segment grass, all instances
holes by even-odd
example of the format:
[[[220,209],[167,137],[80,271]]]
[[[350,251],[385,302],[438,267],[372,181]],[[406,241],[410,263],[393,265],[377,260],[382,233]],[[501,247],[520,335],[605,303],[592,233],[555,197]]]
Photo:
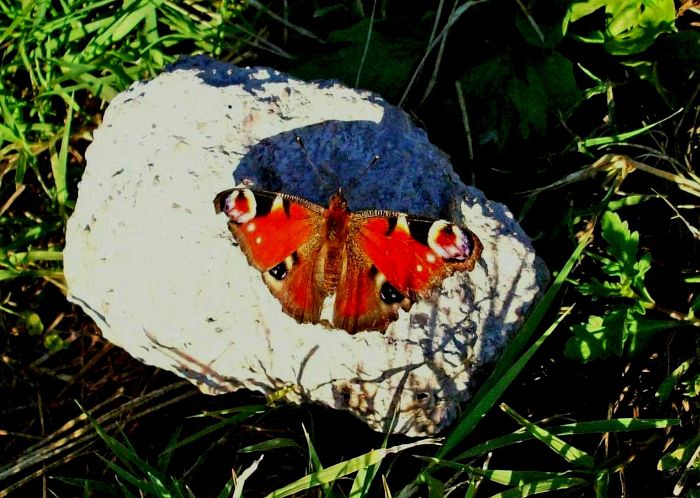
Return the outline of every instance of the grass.
[[[533,494],[617,496],[691,494],[698,475],[700,371],[698,367],[698,202],[700,179],[695,169],[700,107],[697,74],[698,12],[665,2],[606,3],[593,0],[573,4],[470,2],[401,6],[388,2],[331,4],[316,10],[313,3],[117,1],[0,2],[0,260],[0,319],[2,334],[0,449],[0,496],[45,493],[60,496],[310,496],[524,496]],[[105,342],[88,318],[65,300],[61,252],[65,222],[73,209],[87,145],[110,99],[138,79],[153,78],[180,55],[202,53],[237,63],[270,65],[308,79],[334,77],[376,91],[418,117],[436,143],[449,153],[458,172],[513,208],[556,277],[515,338],[451,428],[437,440],[377,435],[349,416],[316,407],[280,405],[248,392],[210,399],[169,374],[147,367]]]

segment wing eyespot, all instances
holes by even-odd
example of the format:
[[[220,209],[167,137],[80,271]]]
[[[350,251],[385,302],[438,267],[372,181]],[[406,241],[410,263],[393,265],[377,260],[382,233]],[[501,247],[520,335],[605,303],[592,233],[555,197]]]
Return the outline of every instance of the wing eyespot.
[[[273,267],[268,272],[275,280],[281,281],[287,277],[292,267],[298,263],[299,259],[297,251],[294,251],[291,255],[286,258],[281,262]]]
[[[278,264],[269,270],[268,272],[275,280],[282,281],[289,273],[286,263],[283,261]]]
[[[380,298],[385,304],[390,305],[400,303],[404,300],[405,296],[399,292],[396,288],[392,286],[389,282],[385,281],[382,285],[380,289]]]

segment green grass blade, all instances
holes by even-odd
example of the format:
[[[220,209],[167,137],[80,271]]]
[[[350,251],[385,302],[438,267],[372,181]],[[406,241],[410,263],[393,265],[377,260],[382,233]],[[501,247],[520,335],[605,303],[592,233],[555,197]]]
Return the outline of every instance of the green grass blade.
[[[568,479],[573,474],[569,471],[554,472],[550,471],[520,471],[496,469],[486,469],[458,463],[453,461],[440,459],[432,457],[418,457],[431,462],[431,464],[464,472],[471,476],[479,476],[495,483],[510,486],[522,486],[526,484],[544,480]],[[591,471],[590,476],[594,475]]]
[[[493,495],[492,498],[518,498],[560,490],[583,486],[589,482],[584,479],[576,477],[557,477],[557,478],[528,483],[520,487]]]
[[[539,440],[565,460],[575,466],[587,469],[593,469],[595,466],[595,459],[589,454],[564,441],[550,432],[529,421],[520,415],[505,404],[501,404],[501,409],[505,412],[520,424],[537,439]]]
[[[22,270],[24,269],[10,270],[4,269],[0,271],[0,281],[21,277],[42,278],[59,278],[63,277],[63,272],[60,270],[52,270],[34,269]]]
[[[436,456],[441,457],[448,454],[475,428],[487,411],[491,409],[498,399],[548,335],[547,331],[515,364],[514,360],[524,348],[538,327],[545,314],[549,309],[585,248],[591,240],[591,236],[585,236],[581,240],[568,260],[565,264],[548,290],[532,311],[521,329],[504,353],[493,372],[484,383],[465,409],[465,414],[458,423],[455,428],[448,436],[445,443]],[[563,314],[553,326],[557,326],[563,318]],[[550,332],[554,330],[550,326]]]
[[[629,132],[617,134],[610,136],[593,138],[581,140],[578,145],[579,151],[585,153],[589,148],[594,147],[599,148],[628,140],[637,136],[643,134],[664,122],[671,119],[683,111],[685,109],[681,108],[672,114],[658,121]]]
[[[224,486],[216,497],[217,498],[228,498],[230,497],[235,484],[234,485],[233,477],[226,482]]]
[[[172,445],[169,449],[171,451],[189,444],[196,441],[209,434],[225,427],[238,424],[252,416],[262,411],[255,407],[252,410],[243,412],[226,419],[222,420],[203,429],[188,437]]]
[[[249,453],[273,450],[283,448],[295,448],[302,449],[297,442],[289,438],[275,438],[239,449],[239,453]]]
[[[67,105],[65,124],[61,141],[60,150],[56,158],[52,153],[51,162],[52,170],[54,178],[55,190],[55,198],[60,208],[64,206],[68,198],[67,179],[67,170],[69,143],[72,124],[73,108],[72,104],[73,100],[73,94],[71,94],[70,99]]]
[[[132,465],[139,469],[145,473],[149,473],[155,475],[159,475],[159,472],[136,454],[132,448],[118,441],[107,433],[88,413],[91,424],[99,436],[105,443],[111,452],[121,461],[128,465]],[[142,481],[135,476],[128,477],[129,481],[135,484]],[[127,479],[128,472],[124,470],[124,478]]]
[[[305,438],[307,445],[307,449],[309,457],[310,463],[310,467],[316,471],[323,470],[323,466],[312,442],[310,436],[307,431],[304,425],[302,423],[302,428]],[[324,497],[334,497],[333,488],[333,484],[325,483],[321,485],[323,492]]]
[[[431,439],[426,439],[412,443],[395,446],[390,448],[374,450],[362,455],[310,474],[279,489],[267,495],[267,498],[282,498],[324,484],[328,484],[333,482],[340,478],[356,472],[371,465],[381,462],[387,455],[400,452],[420,445],[431,444],[435,444],[435,441]]]
[[[4,251],[0,251],[0,261],[7,261],[9,264],[18,266],[25,265],[31,262],[40,261],[63,261],[63,256],[62,251],[46,250],[33,251],[12,253],[5,253]]]
[[[104,458],[100,457],[107,467],[111,470],[123,481],[125,481],[119,484],[122,486],[122,491],[128,491],[128,489],[124,487],[124,482],[130,484],[142,491],[150,494],[151,489],[148,483],[142,481],[141,479],[131,472],[117,464]],[[129,493],[133,496],[136,495]]]
[[[558,318],[545,332],[521,357],[507,372],[493,381],[491,390],[481,397],[474,405],[470,405],[467,413],[448,437],[445,443],[438,453],[438,457],[444,456],[454,449],[474,428],[483,416],[498,400],[544,342],[553,332],[568,314],[568,311]]]
[[[173,452],[172,448],[177,442],[183,429],[183,425],[180,425],[172,431],[167,444],[164,450],[158,457],[156,465],[159,470],[165,474],[170,464],[170,463]]]
[[[643,420],[632,418],[620,418],[622,419],[604,420],[572,423],[548,428],[549,433],[557,435],[566,435],[604,433],[613,432],[629,432],[641,430],[664,429],[681,424],[679,419],[651,419]],[[533,437],[524,429],[520,429],[511,434],[490,440],[473,447],[452,458],[453,461],[459,461],[483,455],[494,450],[529,440]]]
[[[366,496],[374,479],[378,473],[379,469],[379,465],[376,464],[360,470],[356,475],[352,487],[350,491],[349,498],[357,498]],[[389,436],[395,426],[398,415],[398,407],[397,405],[392,417],[391,422],[383,440],[381,448],[383,449],[387,448],[389,440]]]

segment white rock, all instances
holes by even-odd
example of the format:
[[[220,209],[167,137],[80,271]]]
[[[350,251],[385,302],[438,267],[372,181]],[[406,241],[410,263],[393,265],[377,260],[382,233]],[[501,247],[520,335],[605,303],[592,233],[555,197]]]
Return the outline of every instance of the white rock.
[[[136,83],[112,101],[90,147],[75,211],[68,224],[63,262],[71,299],[96,321],[105,337],[142,361],[177,373],[210,394],[225,393],[242,387],[270,394],[282,391],[291,402],[312,401],[352,412],[377,430],[389,431],[393,412],[399,410],[394,432],[415,435],[435,434],[455,418],[458,403],[470,397],[470,379],[476,368],[494,359],[540,291],[547,272],[537,260],[529,240],[503,205],[486,200],[480,191],[464,186],[453,172],[447,157],[432,145],[405,113],[372,94],[329,82],[304,82],[267,68],[242,69],[201,57],[184,60],[150,82]],[[447,278],[433,299],[417,303],[382,335],[376,332],[349,333],[297,322],[284,313],[239,249],[233,246],[224,215],[215,215],[212,201],[215,194],[247,178],[263,188],[295,194],[325,205],[331,193],[343,185],[352,209],[380,208],[453,219],[476,232],[485,248],[475,271]],[[294,139],[302,136],[311,162],[320,170],[322,184]],[[381,156],[377,164],[366,170],[374,154]]]

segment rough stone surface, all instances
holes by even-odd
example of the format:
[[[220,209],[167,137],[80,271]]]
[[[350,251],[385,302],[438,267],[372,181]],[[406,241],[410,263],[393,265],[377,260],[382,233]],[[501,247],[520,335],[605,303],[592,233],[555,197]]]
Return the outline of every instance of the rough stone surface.
[[[282,392],[292,402],[313,401],[354,413],[374,429],[414,435],[433,434],[446,426],[456,416],[458,403],[470,396],[470,379],[475,369],[494,359],[540,292],[546,274],[529,241],[505,206],[487,200],[479,190],[462,185],[446,158],[406,114],[370,92],[354,90],[333,82],[304,82],[267,68],[244,69],[202,58],[183,60],[150,82],[139,82],[113,99],[90,147],[75,212],[68,223],[64,261],[70,300],[78,304],[98,323],[105,337],[144,362],[172,371],[196,384],[202,391],[215,394],[245,388],[270,394]],[[319,325],[299,324],[286,315],[232,240],[223,215],[215,215],[212,202],[215,194],[245,179],[267,189],[299,195],[324,205],[333,191],[343,185],[352,209],[383,208],[450,219],[469,226],[484,243],[483,257],[473,272],[451,276],[432,299],[419,302],[384,333],[364,332],[353,335]],[[294,140],[298,134],[304,141],[309,158]],[[376,153],[381,159],[368,170],[367,165]]]

